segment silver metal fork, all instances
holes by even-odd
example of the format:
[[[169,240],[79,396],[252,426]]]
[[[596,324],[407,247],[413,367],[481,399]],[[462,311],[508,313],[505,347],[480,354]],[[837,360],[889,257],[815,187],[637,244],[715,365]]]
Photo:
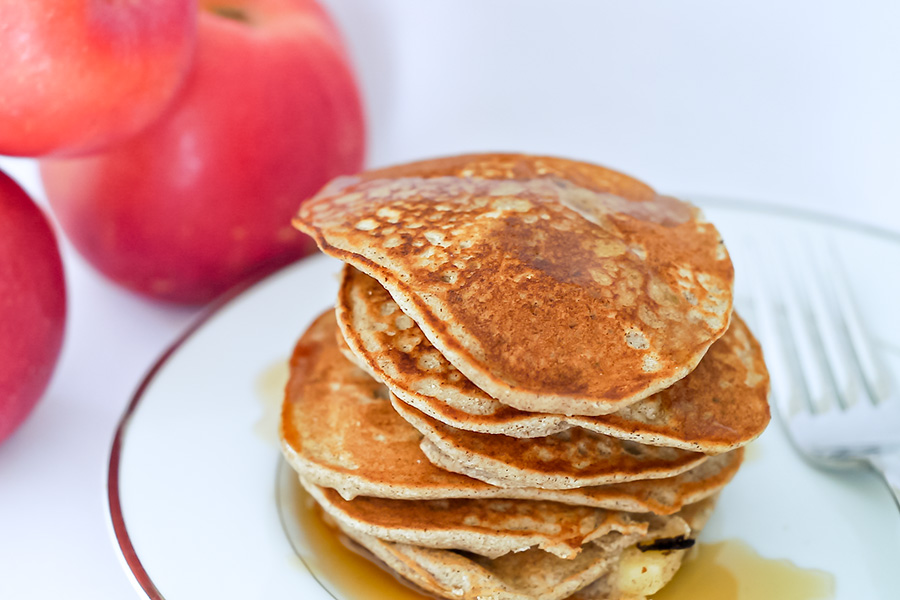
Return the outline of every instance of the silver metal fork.
[[[806,239],[791,246],[786,242],[778,246],[779,256],[773,256],[771,249],[755,246],[754,252],[762,255],[768,272],[751,271],[755,311],[772,379],[774,405],[792,443],[802,456],[815,465],[831,469],[869,467],[883,476],[900,509],[900,396],[878,351],[850,285],[843,263],[834,246],[826,241]]]

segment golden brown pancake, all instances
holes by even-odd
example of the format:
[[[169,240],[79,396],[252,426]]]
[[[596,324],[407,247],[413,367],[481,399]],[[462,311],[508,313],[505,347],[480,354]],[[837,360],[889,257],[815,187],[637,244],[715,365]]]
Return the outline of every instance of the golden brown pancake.
[[[303,477],[317,485],[336,489],[343,497],[368,496],[403,499],[480,498],[512,498],[545,500],[609,509],[670,514],[687,504],[699,501],[717,492],[735,475],[742,458],[742,449],[711,458],[697,468],[675,477],[569,490],[545,490],[534,488],[501,488],[435,467],[420,450],[422,435],[397,414],[389,402],[387,389],[345,358],[337,347],[334,311],[327,311],[316,320],[297,343],[291,361],[291,376],[287,386],[281,421],[282,448],[286,459]]]
[[[427,457],[439,467],[469,476],[502,487],[537,487],[545,489],[566,489],[630,481],[671,477],[692,469],[708,459],[708,455],[673,448],[649,446],[600,434],[579,428],[572,428],[550,436],[526,439],[478,433],[453,428],[424,414],[394,398],[394,409],[424,436],[422,448]]]
[[[467,379],[435,349],[415,323],[401,311],[385,289],[374,279],[348,265],[344,268],[337,304],[338,323],[345,341],[361,366],[389,387],[399,400],[454,428],[483,433],[523,437],[546,436],[575,427],[636,442],[713,453],[728,451],[752,441],[764,430],[770,416],[767,398],[769,382],[760,347],[742,320],[736,314],[727,332],[715,342],[694,371],[668,388],[612,414],[596,416],[567,416],[520,411],[493,399]]]
[[[535,547],[565,559],[573,558],[582,550],[582,546],[613,531],[625,534],[645,534],[648,528],[647,522],[629,513],[543,501],[506,499],[451,499],[414,501],[366,497],[344,500],[335,490],[320,487],[300,479],[303,486],[331,518],[346,528],[387,541],[412,544],[425,547],[466,551],[493,558],[512,552],[519,552]]]
[[[623,549],[639,540],[639,535],[624,536],[613,535],[587,547],[573,560],[561,559],[538,549],[504,555],[494,560],[447,550],[433,549],[413,545],[388,542],[344,528],[345,533],[367,549],[400,575],[428,592],[444,598],[467,600],[560,600],[567,598],[615,569]]]
[[[572,415],[595,415],[613,412],[671,385],[692,371],[710,346],[728,328],[732,307],[733,266],[716,230],[694,206],[658,194],[638,181],[601,167],[562,159],[516,155],[471,155],[394,167],[337,180],[302,205],[294,225],[315,238],[321,249],[377,279],[441,354],[479,388],[505,404],[522,410]]]
[[[505,555],[492,559],[472,554],[385,541],[339,525],[347,535],[371,552],[393,570],[422,589],[444,598],[473,600],[489,598],[493,600],[561,600],[569,597],[590,600],[619,597],[620,593],[636,596],[651,593],[663,585],[676,571],[686,551],[680,550],[665,552],[653,551],[641,552],[634,544],[666,537],[697,536],[706,520],[693,515],[708,515],[715,501],[711,499],[691,508],[690,514],[654,518],[646,535],[612,532],[586,545],[579,555],[569,560],[535,549]],[[649,581],[641,581],[642,572]]]

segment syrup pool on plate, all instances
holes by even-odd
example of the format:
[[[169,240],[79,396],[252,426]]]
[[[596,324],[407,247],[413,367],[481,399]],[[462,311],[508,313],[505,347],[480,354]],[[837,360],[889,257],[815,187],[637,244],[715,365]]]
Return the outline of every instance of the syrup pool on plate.
[[[651,596],[652,600],[828,600],[834,597],[834,580],[831,574],[818,570],[801,568],[784,559],[769,559],[761,556],[747,544],[739,540],[729,540],[716,543],[699,543],[689,556],[671,582],[659,592]]]
[[[761,556],[739,539],[709,544],[701,543],[692,551],[675,577],[663,590],[650,597],[654,600],[827,600],[833,598],[834,582],[832,575],[817,570],[803,569],[784,559],[769,559]],[[321,511],[302,487],[292,469],[283,462],[280,475],[280,508],[285,528],[297,553],[318,581],[338,600],[371,600],[377,598],[390,598],[394,600],[425,600],[433,598],[404,584],[395,576],[350,548],[342,539],[338,531],[323,520]]]
[[[255,383],[256,396],[261,405],[261,415],[254,425],[253,430],[258,437],[268,442],[279,444],[278,435],[278,428],[285,387],[289,377],[289,363],[288,358],[275,361],[271,364],[257,376]]]
[[[315,578],[336,600],[370,600],[377,599],[406,600],[433,600],[433,598],[406,585],[388,571],[354,551],[342,538],[338,530],[324,521],[321,510],[301,486],[295,472],[283,461],[279,474],[279,499],[282,522],[294,549]]]

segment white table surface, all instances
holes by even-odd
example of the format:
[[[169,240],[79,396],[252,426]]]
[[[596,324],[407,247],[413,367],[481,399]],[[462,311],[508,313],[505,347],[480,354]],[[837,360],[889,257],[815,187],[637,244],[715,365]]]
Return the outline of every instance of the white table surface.
[[[601,162],[638,176],[665,192],[726,196],[813,209],[900,232],[900,112],[896,108],[900,85],[900,5],[889,1],[780,3],[771,0],[731,3],[701,1],[620,3],[531,0],[380,0],[327,0],[345,32],[366,94],[371,130],[370,166],[450,153],[500,149],[558,154]],[[61,240],[69,295],[69,313],[64,351],[48,392],[22,428],[0,448],[0,598],[126,599],[136,596],[118,561],[107,525],[105,487],[109,447],[117,421],[147,368],[197,315],[199,309],[168,306],[137,297],[103,279]],[[0,167],[20,182],[39,202],[46,205],[33,161],[0,158]]]

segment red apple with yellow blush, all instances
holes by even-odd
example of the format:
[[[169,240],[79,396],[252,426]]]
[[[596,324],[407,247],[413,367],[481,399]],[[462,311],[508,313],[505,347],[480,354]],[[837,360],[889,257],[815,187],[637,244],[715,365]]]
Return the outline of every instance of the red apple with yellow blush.
[[[0,171],[0,442],[6,439],[25,419],[42,395],[53,371],[61,348],[66,317],[66,294],[62,265],[55,235],[43,213],[11,178]]]
[[[48,198],[65,232],[83,256],[108,277],[140,293],[167,300],[186,303],[204,303],[245,277],[275,268],[313,251],[312,241],[291,229],[290,220],[300,204],[333,177],[360,170],[364,153],[364,121],[358,89],[339,35],[326,13],[312,0],[226,0],[201,3],[195,63],[181,94],[163,118],[144,133],[102,154],[85,158],[41,161],[41,172]]]
[[[191,63],[196,35],[196,0],[0,0],[0,154],[25,156],[76,155],[98,150],[136,133],[158,118],[172,100],[183,82]]]

